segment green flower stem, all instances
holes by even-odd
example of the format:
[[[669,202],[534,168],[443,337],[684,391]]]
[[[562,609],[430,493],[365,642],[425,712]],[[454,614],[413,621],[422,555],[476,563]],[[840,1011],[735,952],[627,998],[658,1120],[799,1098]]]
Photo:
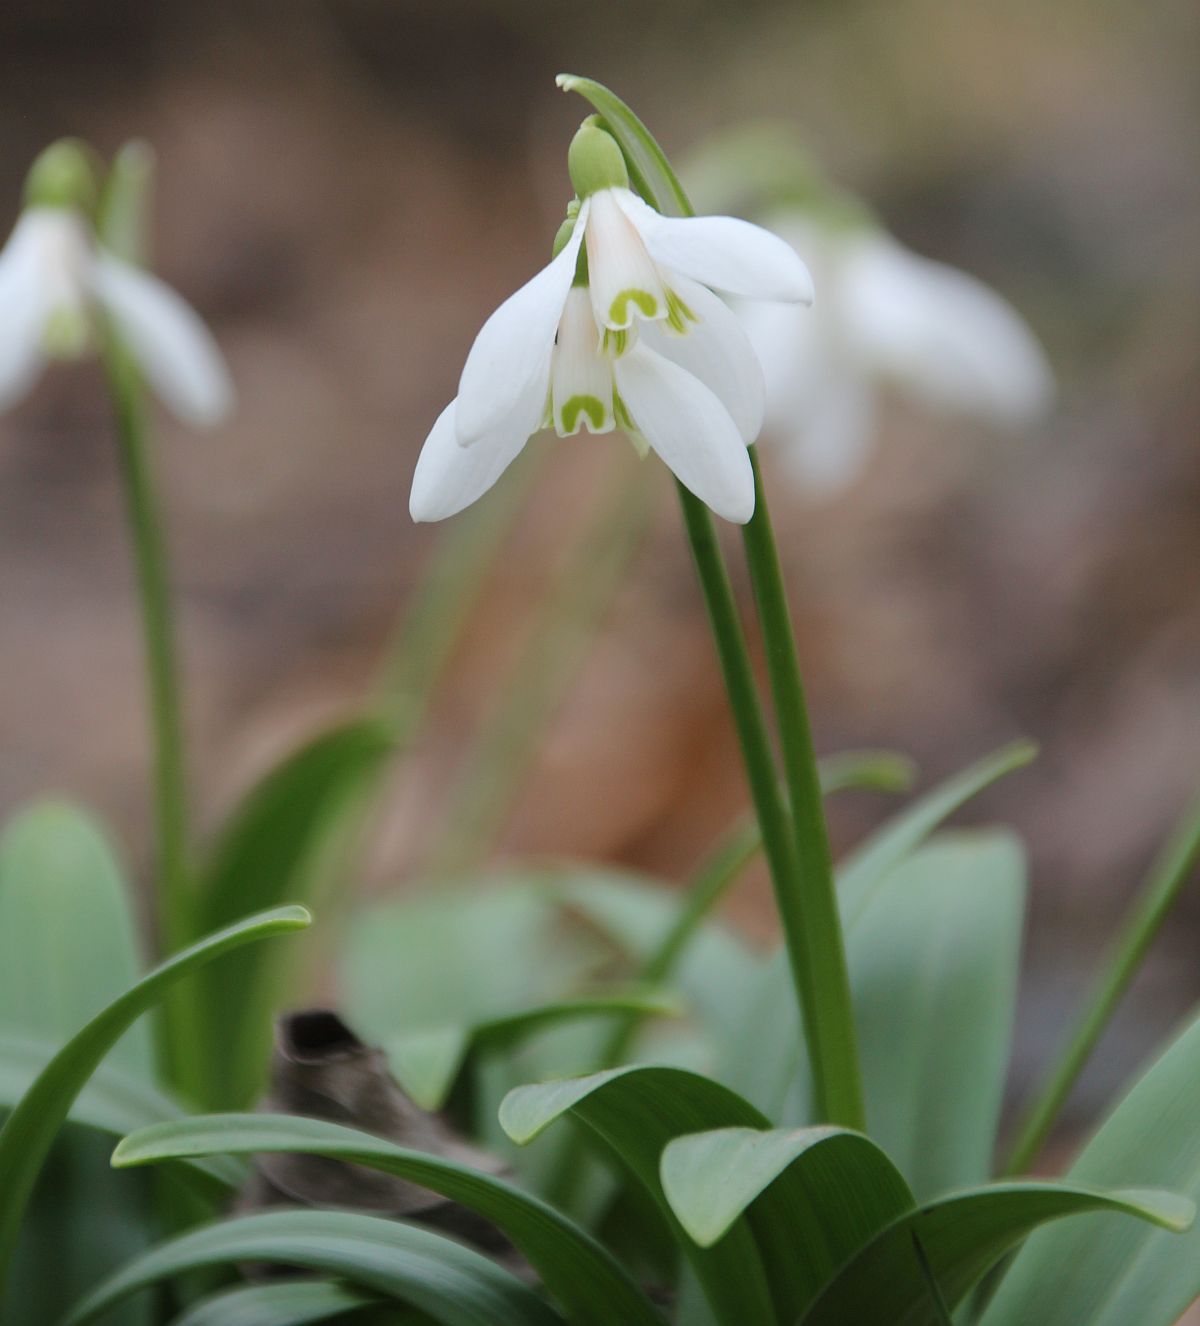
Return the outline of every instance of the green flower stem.
[[[654,488],[640,463],[624,468],[580,541],[538,617],[528,640],[500,697],[499,706],[470,751],[462,779],[449,798],[441,836],[429,856],[425,870],[436,877],[461,872],[477,865],[491,846],[518,791],[540,735],[578,667],[585,646],[621,580],[624,569],[641,542],[651,513]]]
[[[749,450],[755,476],[756,502],[754,515],[742,533],[766,648],[768,673],[775,704],[795,842],[797,871],[796,883],[779,898],[793,974],[800,997],[805,1033],[813,1069],[816,1119],[861,1130],[866,1124],[847,963],[821,795],[820,781],[781,568],[756,451],[753,445]]]
[[[684,514],[739,739],[769,869],[811,1058],[818,1120],[861,1129],[865,1121],[841,928],[830,875],[801,874],[801,860],[811,869],[827,852],[815,765],[811,768],[818,825],[814,830],[814,809],[809,798],[809,772],[796,753],[802,740],[810,746],[798,673],[789,679],[780,674],[794,665],[793,645],[784,646],[779,635],[790,630],[768,521],[746,540],[770,657],[770,674],[782,693],[780,725],[788,760],[788,785],[798,788],[796,834],[781,796],[743,632],[709,508],[680,485]]]
[[[157,913],[162,951],[174,951],[192,939],[188,804],[180,695],[165,545],[148,452],[144,394],[138,371],[127,351],[110,333],[105,346],[105,367],[115,418],[119,464],[136,575],[148,689],[149,715],[154,751],[154,801]],[[169,995],[166,1002],[167,1037],[165,1055],[171,1076],[181,1085],[192,1042],[188,1032],[193,1023],[189,1006],[190,986],[183,986]]]
[[[1200,797],[1193,801],[1149,873],[1114,944],[1107,966],[1080,1018],[1061,1058],[1045,1079],[1025,1113],[1003,1174],[1011,1176],[1026,1172],[1038,1156],[1070,1092],[1178,896],[1200,861]]]

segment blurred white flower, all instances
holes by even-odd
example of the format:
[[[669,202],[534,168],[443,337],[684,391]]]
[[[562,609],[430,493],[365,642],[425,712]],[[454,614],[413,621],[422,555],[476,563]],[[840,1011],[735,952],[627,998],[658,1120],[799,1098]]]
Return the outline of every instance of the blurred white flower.
[[[864,225],[822,227],[792,217],[777,227],[790,243],[803,251],[814,269],[818,298],[811,312],[758,304],[738,309],[765,371],[767,387],[766,431],[780,444],[781,462],[809,492],[829,494],[849,484],[864,467],[877,430],[878,389],[892,383],[932,407],[958,412],[1010,430],[1032,424],[1050,408],[1055,386],[1045,355],[1027,325],[1007,302],[976,278],[949,266],[916,255],[883,231]]]
[[[723,517],[743,524],[754,512],[753,474],[745,448],[761,427],[764,393],[762,373],[743,327],[712,288],[754,299],[811,300],[811,283],[806,267],[788,244],[757,226],[728,217],[666,218],[633,195],[617,144],[601,130],[585,125],[571,146],[571,177],[582,200],[569,235],[550,264],[500,306],[481,329],[464,366],[457,399],[438,418],[418,461],[410,503],[414,520],[438,520],[457,513],[488,490],[538,429],[552,425],[560,436],[621,429],[658,454],[686,487]]]
[[[25,209],[0,255],[0,409],[11,405],[30,388],[48,359],[79,357],[95,344],[97,314],[110,320],[156,393],[182,418],[197,425],[212,425],[228,414],[233,395],[226,367],[211,336],[195,312],[162,281],[102,250],[84,218],[71,207],[33,204]]]

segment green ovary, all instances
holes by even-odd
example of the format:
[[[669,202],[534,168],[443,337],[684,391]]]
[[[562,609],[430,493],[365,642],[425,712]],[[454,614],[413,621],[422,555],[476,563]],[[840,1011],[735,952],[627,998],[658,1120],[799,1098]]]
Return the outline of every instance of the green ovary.
[[[613,300],[610,306],[610,320],[618,325],[627,323],[630,319],[629,308],[630,303],[634,303],[645,318],[654,318],[658,310],[658,302],[650,292],[636,289],[627,289],[620,292]]]
[[[603,404],[597,397],[590,395],[577,395],[570,398],[564,405],[561,412],[562,428],[563,435],[572,435],[577,429],[580,417],[585,414],[590,424],[589,431],[598,432],[605,428],[607,413]]]

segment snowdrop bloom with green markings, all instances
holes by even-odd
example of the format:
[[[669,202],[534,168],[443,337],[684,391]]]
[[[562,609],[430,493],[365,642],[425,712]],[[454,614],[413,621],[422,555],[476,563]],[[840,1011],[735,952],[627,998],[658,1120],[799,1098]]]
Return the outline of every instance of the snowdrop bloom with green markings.
[[[829,495],[846,487],[864,468],[877,432],[880,388],[890,384],[930,406],[1011,430],[1030,426],[1048,411],[1055,390],[1052,375],[1041,347],[1024,321],[1002,297],[968,273],[913,253],[868,219],[837,217],[832,225],[800,212],[777,220],[778,230],[812,262],[819,293],[818,305],[803,318],[790,309],[746,304],[739,311],[764,368],[767,384],[766,432],[780,443],[781,465],[811,494]]]
[[[27,204],[0,256],[0,409],[13,404],[27,392],[48,360],[77,358],[97,347],[102,320],[111,324],[158,395],[182,420],[199,425],[213,425],[227,415],[233,399],[228,373],[215,342],[195,312],[163,282],[103,249],[83,208],[91,189],[90,168],[79,146],[63,141],[46,150],[32,168],[26,188]]]
[[[586,121],[571,145],[568,162],[579,205],[560,232],[552,262],[499,307],[483,326],[467,358],[456,399],[442,412],[424,446],[415,472],[409,510],[416,521],[440,520],[464,509],[490,488],[538,430],[551,426],[561,437],[623,429],[642,453],[653,449],[686,487],[724,518],[744,524],[754,513],[754,478],[746,450],[761,428],[765,393],[762,371],[745,330],[716,290],[750,299],[808,303],[813,295],[808,271],[791,246],[760,227],[730,217],[667,218],[633,194],[621,150],[608,133]]]

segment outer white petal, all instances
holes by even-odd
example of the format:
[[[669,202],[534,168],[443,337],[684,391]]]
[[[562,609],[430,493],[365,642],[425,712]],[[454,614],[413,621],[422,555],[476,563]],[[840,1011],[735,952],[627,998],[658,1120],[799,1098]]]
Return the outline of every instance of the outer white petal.
[[[415,522],[438,521],[458,513],[486,493],[521,452],[530,436],[540,428],[548,390],[549,360],[547,355],[545,366],[505,421],[470,447],[463,447],[458,438],[458,400],[452,401],[437,419],[423,447],[416,465],[410,497],[410,515]]]
[[[964,411],[1003,425],[1018,426],[1031,422],[1048,409],[1054,393],[1053,378],[1043,352],[1025,323],[1007,302],[979,280],[949,266],[916,256],[886,236],[874,236],[846,256],[842,279],[841,304],[846,333],[867,363],[878,373],[901,382],[936,406]]]
[[[583,202],[571,237],[556,258],[500,305],[482,327],[469,353],[461,375],[456,416],[459,442],[467,446],[484,437],[512,411],[534,377],[541,373],[547,361],[567,296],[574,278],[579,249],[586,229],[589,201]]]
[[[736,523],[745,523],[753,516],[755,501],[753,472],[747,450],[736,425],[714,392],[674,362],[639,344],[614,363],[618,390],[640,433],[679,479],[695,495],[719,515]]]
[[[217,423],[229,413],[234,399],[229,374],[215,341],[195,311],[169,287],[156,278],[108,254],[97,254],[89,274],[92,292],[111,318],[151,385],[176,414],[192,424],[207,426]]]
[[[748,298],[803,303],[813,302],[813,283],[805,263],[786,241],[758,226],[736,218],[717,216],[672,219],[661,215],[630,191],[622,190],[617,192],[621,206],[642,236],[653,259],[668,270],[678,272],[711,287]]]
[[[0,255],[0,409],[12,404],[30,387],[44,361],[40,346],[41,335],[50,306],[50,295],[41,270],[37,210],[29,210],[22,216]]]
[[[710,388],[719,398],[734,421],[746,443],[752,443],[761,432],[765,405],[765,385],[763,368],[743,324],[735,313],[716,295],[700,284],[683,277],[676,277],[671,284],[699,321],[689,326],[684,335],[674,335],[663,331],[656,325],[643,325],[641,335],[645,344],[677,363]]]

